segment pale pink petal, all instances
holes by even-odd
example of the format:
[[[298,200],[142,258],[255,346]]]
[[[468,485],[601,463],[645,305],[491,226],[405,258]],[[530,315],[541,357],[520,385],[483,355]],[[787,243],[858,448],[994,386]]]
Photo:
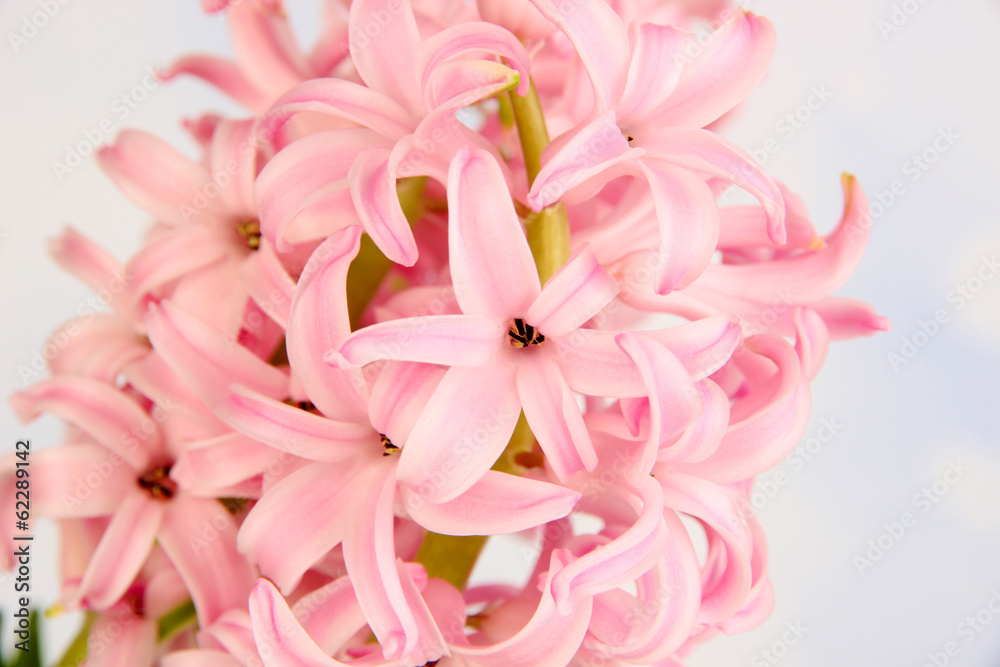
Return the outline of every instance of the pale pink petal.
[[[643,332],[643,334],[654,338],[665,345],[684,365],[694,380],[698,381],[714,373],[729,360],[741,341],[742,335],[739,319],[729,315],[719,315],[676,326]]]
[[[412,130],[414,123],[408,112],[390,96],[350,81],[334,78],[321,78],[304,82],[282,95],[275,103],[264,122],[269,128],[282,124],[292,114],[305,111],[327,114],[370,129],[388,139],[395,140],[407,134]]]
[[[230,35],[239,62],[248,78],[261,90],[282,92],[311,76],[308,65],[298,46],[286,18],[278,12],[264,10],[252,2],[235,3],[229,14]]]
[[[257,174],[257,138],[254,134],[255,118],[239,120],[222,120],[216,125],[210,145],[209,158],[209,165],[213,177],[218,184],[230,215],[256,218],[253,190],[254,180]]]
[[[258,579],[252,590],[249,601],[249,608],[255,636],[265,667],[338,667],[345,664],[331,658],[309,637],[295,618],[284,599],[271,582],[266,579]]]
[[[785,210],[780,188],[749,154],[730,142],[707,130],[677,127],[671,127],[644,141],[643,146],[651,157],[659,158],[712,177],[717,177],[739,187],[758,199],[767,214],[769,236],[773,243],[783,246],[787,237],[784,225]]]
[[[392,442],[401,444],[406,442],[415,424],[423,412],[424,408],[446,371],[443,367],[426,364],[399,362],[389,362],[381,370],[372,387],[369,405],[370,424],[381,434],[386,435]]]
[[[146,356],[151,351],[148,343],[137,335],[135,324],[115,315],[104,315],[91,312],[67,322],[49,336],[49,340],[57,343],[71,337],[74,342],[51,353],[57,346],[49,346],[45,348],[50,373],[54,376],[63,375],[86,375],[107,384],[114,384],[123,367]]]
[[[115,143],[98,151],[96,157],[98,164],[126,197],[156,219],[171,224],[183,224],[201,212],[219,213],[219,200],[204,197],[203,188],[211,182],[206,170],[154,135],[138,130],[124,130],[118,136]],[[195,206],[204,203],[202,207]]]
[[[184,580],[196,608],[199,624],[206,628],[225,611],[244,606],[253,582],[250,566],[237,550],[236,541],[238,528],[235,518],[215,499],[193,498],[180,494],[169,501],[158,541]]]
[[[346,278],[349,265],[358,252],[361,234],[360,227],[352,226],[344,229],[323,242],[311,255],[299,279],[291,308],[286,344],[293,376],[309,398],[325,416],[342,421],[359,421],[367,417],[367,386],[359,371],[339,371],[322,362],[323,355],[329,350],[338,348],[351,332],[346,297]]]
[[[357,597],[349,576],[343,576],[321,587],[298,600],[293,607],[293,612],[296,618],[315,643],[324,650],[325,654],[331,655],[338,651],[356,632],[365,627],[367,622],[357,600]]]
[[[213,406],[227,398],[230,384],[242,384],[272,398],[285,398],[288,394],[288,378],[282,371],[258,358],[245,348],[204,324],[170,302],[165,301],[158,305],[151,303],[145,319],[147,334],[155,350],[207,405]]]
[[[273,448],[258,442],[240,433],[230,433],[186,445],[171,468],[170,476],[187,493],[202,497],[219,497],[223,489],[234,487],[261,474],[266,467],[280,456]]]
[[[401,101],[402,105],[412,112],[418,112],[421,108],[419,96],[419,81],[417,68],[420,51],[420,37],[409,0],[355,0],[351,2],[349,24],[352,37],[350,47],[352,60],[363,81],[371,88]]]
[[[239,550],[259,566],[261,572],[283,590],[290,593],[304,573],[340,541],[345,515],[345,504],[358,490],[351,482],[356,474],[356,465],[311,463],[289,475],[268,490],[249,513],[240,529],[238,539]],[[280,531],[281,539],[275,539],[276,531]],[[288,517],[297,517],[291,522]]]
[[[682,70],[681,66],[684,55],[679,51],[687,44],[686,34],[673,26],[644,22],[631,24],[630,37],[632,52],[626,84],[621,99],[616,106],[619,116],[627,126],[631,120],[641,120],[645,112],[654,109],[670,97],[676,86]]]
[[[87,667],[117,667],[121,665],[132,665],[140,667],[146,667],[154,664],[157,651],[157,620],[138,616],[122,605],[97,616],[90,628],[88,642]]]
[[[361,452],[378,446],[378,439],[372,428],[366,424],[335,421],[269,398],[240,385],[233,385],[229,396],[216,408],[216,414],[229,425],[252,438],[277,449],[307,459],[326,462],[341,461],[355,457]]]
[[[814,379],[819,372],[826,357],[829,347],[829,333],[826,325],[823,320],[814,310],[807,308],[796,308],[792,316],[795,325],[797,334],[795,348],[800,360],[803,372],[808,380]]]
[[[349,128],[320,132],[294,142],[275,155],[262,170],[255,183],[255,198],[261,226],[261,234],[281,252],[289,252],[293,248],[285,237],[289,227],[302,211],[327,199],[338,196],[338,192],[349,189],[348,173],[359,152],[380,146],[381,140],[369,130]]]
[[[516,70],[519,80],[516,93],[522,96],[527,94],[529,87],[529,78],[530,58],[522,43],[510,32],[491,22],[475,21],[452,25],[423,41],[418,71],[422,73],[422,87],[426,92],[429,80],[441,63],[464,55],[475,54],[485,51],[502,57]],[[444,95],[435,101],[425,99],[428,109],[436,108],[440,102],[452,98]]]
[[[560,366],[546,354],[533,354],[532,358],[526,359],[517,365],[517,390],[526,420],[545,454],[546,460],[559,480],[564,482],[575,473],[585,469],[592,472],[597,463],[597,456],[579,406],[562,373]]]
[[[859,300],[840,297],[829,297],[811,304],[810,308],[821,316],[829,331],[832,340],[839,340],[850,339],[862,336],[868,336],[881,331],[888,331],[892,328],[888,319],[877,314],[871,305]]]
[[[748,417],[740,418],[738,411],[741,405],[735,404],[732,422],[719,446],[713,454],[699,463],[677,463],[676,469],[720,484],[734,482],[750,478],[768,470],[785,458],[798,443],[807,425],[811,403],[808,379],[802,371],[795,350],[783,338],[773,335],[757,335],[746,340],[747,349],[772,360],[778,367],[775,377],[759,391],[764,397],[754,397],[751,406],[756,408]]]
[[[345,368],[356,368],[379,360],[398,360],[458,366],[482,366],[490,362],[500,348],[506,334],[494,320],[475,315],[438,315],[419,318],[406,318],[378,323],[356,331],[325,358],[327,362]]]
[[[585,244],[576,251],[565,264],[546,283],[539,296],[531,305],[525,315],[525,320],[546,335],[565,335],[578,328],[597,314],[614,299],[620,288],[614,277],[601,265],[589,246]]]
[[[237,660],[228,653],[222,651],[206,649],[182,649],[184,650],[173,651],[161,657],[161,667],[245,667],[244,663]]]
[[[198,271],[230,256],[234,247],[231,241],[231,235],[235,235],[235,225],[230,234],[220,229],[202,225],[186,225],[159,235],[154,242],[146,244],[133,255],[127,264],[126,272],[129,277],[129,294],[133,301],[137,302],[182,277],[191,275]]]
[[[603,0],[581,0],[570,3],[553,0],[531,0],[541,13],[563,31],[573,44],[593,83],[596,99],[596,111],[602,112],[614,106],[624,91],[628,74],[630,53],[628,35],[622,21],[609,4]]]
[[[452,535],[494,535],[518,532],[562,518],[570,513],[581,496],[578,492],[556,485],[490,470],[470,488],[453,500],[438,504],[428,503],[419,495],[410,493],[404,484],[400,487],[404,506],[415,521],[433,532]]]
[[[122,501],[107,527],[91,558],[75,596],[92,609],[106,609],[118,601],[132,583],[148,556],[160,529],[166,508],[166,503],[154,499],[139,490],[138,485],[136,490]]]
[[[547,574],[536,610],[526,625],[508,639],[486,646],[476,646],[460,643],[451,646],[452,652],[464,658],[467,664],[476,667],[564,667],[569,664],[585,637],[592,611],[593,600],[589,596],[571,607],[566,614],[558,613],[552,591],[553,581],[573,558],[566,550],[557,549],[552,552]]]
[[[391,152],[382,148],[358,153],[348,173],[351,194],[359,217],[366,231],[384,255],[394,262],[410,267],[416,262],[418,253],[412,230],[402,209],[396,191],[396,179],[389,173],[387,161]]]
[[[512,435],[521,407],[516,388],[514,369],[503,365],[485,368],[451,367],[441,381],[414,427],[400,454],[397,477],[429,502],[445,502],[456,497],[476,483],[498,458]]]
[[[139,488],[136,473],[121,456],[97,444],[82,443],[51,449],[45,449],[31,453],[30,468],[30,496],[31,510],[34,516],[56,518],[76,518],[106,516],[113,514],[124,498]]]
[[[240,67],[233,63],[212,55],[191,55],[179,59],[166,70],[159,73],[159,79],[166,81],[183,74],[191,75],[206,82],[252,110],[259,113],[267,109],[272,100],[268,94],[257,87],[247,76]]]
[[[692,36],[688,43],[698,46],[697,57],[682,59],[683,69],[680,80],[665,103],[651,110],[650,120],[668,123],[675,126],[702,127],[717,119],[740,103],[757,85],[768,68],[775,49],[776,39],[774,28],[769,21],[743,9],[736,9],[731,19],[705,40]]]
[[[83,282],[100,296],[108,295],[108,300],[113,304],[118,301],[125,287],[125,273],[120,263],[105,250],[72,228],[67,226],[58,236],[49,240],[48,247],[49,254],[59,266]]]
[[[13,394],[9,400],[14,412],[22,422],[30,421],[43,412],[51,413],[81,429],[124,460],[135,470],[144,472],[152,458],[162,454],[162,435],[154,420],[131,398],[114,387],[89,378],[62,376],[41,382],[24,391]]]
[[[644,395],[645,389],[633,363],[614,341],[617,332],[586,329],[578,329],[569,335],[552,339],[558,364],[569,387],[575,391],[591,396],[614,397],[635,397]]]
[[[530,206],[537,211],[562,199],[566,193],[587,181],[588,192],[597,192],[608,181],[619,174],[611,169],[620,163],[643,155],[644,149],[631,147],[619,125],[614,111],[606,111],[559,144],[553,144],[543,155],[541,169],[533,182],[527,199]],[[606,178],[595,181],[595,179],[603,173]],[[597,0],[587,0],[592,4]]]
[[[698,619],[700,623],[710,623],[724,619],[744,606],[751,589],[752,579],[751,557],[753,546],[752,535],[746,520],[734,497],[725,489],[697,477],[669,472],[657,469],[656,478],[663,487],[663,496],[665,507],[692,516],[701,521],[711,540],[719,540],[725,550],[724,570],[715,577],[703,582],[702,603]]]
[[[616,537],[570,563],[555,576],[552,582],[553,595],[560,613],[569,614],[574,606],[593,595],[613,589],[636,578],[650,569],[661,558],[666,547],[668,529],[663,517],[663,498],[662,489],[655,479],[646,477],[642,485],[635,490],[636,496],[629,494],[626,499],[638,515],[633,524]]]
[[[248,258],[239,268],[240,276],[251,297],[269,317],[284,329],[288,328],[291,305],[295,290],[295,282],[289,275],[269,243],[262,243],[255,253]]]
[[[664,161],[646,158],[637,162],[648,180],[655,204],[660,234],[660,241],[654,288],[657,293],[664,294],[687,287],[702,274],[711,261],[717,245],[719,230],[719,212],[715,196],[704,180],[688,171]]]
[[[724,436],[729,425],[730,413],[730,403],[728,395],[713,381],[705,379],[695,385],[704,410],[694,423],[686,429],[676,440],[660,450],[659,461],[702,461],[716,451]]]
[[[523,314],[540,293],[540,281],[525,234],[515,211],[502,173],[495,159],[484,151],[463,149],[455,157],[450,166],[448,182],[449,236],[449,259],[455,294],[463,312],[469,315],[479,315],[503,321]]]

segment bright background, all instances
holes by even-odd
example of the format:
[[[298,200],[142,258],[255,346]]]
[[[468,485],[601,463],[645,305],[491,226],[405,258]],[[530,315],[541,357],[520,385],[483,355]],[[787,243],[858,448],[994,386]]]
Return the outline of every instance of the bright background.
[[[1000,147],[1000,4],[995,0],[840,0],[821,10],[818,3],[760,0],[743,4],[775,22],[780,44],[769,76],[727,132],[805,199],[820,230],[830,230],[842,211],[839,177],[844,169],[857,175],[873,202],[880,201],[865,261],[840,294],[868,300],[894,323],[891,333],[835,345],[813,389],[813,420],[800,449],[790,460],[759,479],[758,515],[768,532],[777,605],[771,620],[753,633],[712,642],[691,660],[691,667],[722,665],[834,667],[843,664],[922,667],[953,641],[955,657],[937,656],[937,665],[995,667],[1000,659],[1000,619],[986,605],[1000,609],[1000,432],[997,374],[1000,369],[1000,200],[996,196]],[[45,240],[70,223],[124,260],[136,247],[146,218],[123,199],[89,159],[59,180],[51,167],[109,118],[115,129],[142,127],[195,154],[176,121],[208,109],[237,113],[224,98],[189,80],[135,93],[150,66],[160,67],[189,51],[229,52],[223,20],[200,16],[195,1],[146,3],[69,0],[16,51],[10,40],[41,9],[38,0],[8,0],[1,4],[0,99],[0,263],[2,274],[0,392],[5,396],[42,377],[26,372],[51,330],[87,305],[90,291],[56,269],[45,253]],[[34,604],[49,605],[57,596],[53,580],[58,546],[54,530],[41,523],[34,546]],[[21,427],[7,410],[0,410],[4,451],[28,436],[36,449],[58,443],[59,425],[49,417]],[[76,618],[52,620],[47,643],[60,648],[75,631]],[[313,35],[314,8],[290,2],[290,12],[302,35]],[[481,570],[510,568],[516,552],[490,548]],[[880,540],[888,549],[869,568],[858,563]],[[915,518],[898,539],[886,532],[908,512]],[[10,613],[13,581],[0,581],[4,613]],[[124,118],[115,102],[124,94],[136,105]],[[933,505],[916,497],[938,484]],[[797,624],[801,639],[786,631]]]

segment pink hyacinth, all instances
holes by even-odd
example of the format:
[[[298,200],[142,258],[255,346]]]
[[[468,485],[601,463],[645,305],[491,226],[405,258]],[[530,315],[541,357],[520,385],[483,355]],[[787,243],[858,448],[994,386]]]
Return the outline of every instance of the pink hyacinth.
[[[811,407],[810,383],[820,371],[831,341],[872,334],[889,327],[866,303],[834,296],[858,265],[868,240],[867,200],[855,178],[844,175],[845,213],[831,234],[819,236],[799,199],[720,133],[720,119],[733,113],[765,74],[777,37],[768,20],[719,1],[325,0],[320,38],[309,52],[296,44],[281,0],[202,1],[229,21],[236,61],[201,54],[180,58],[163,77],[197,76],[244,104],[247,118],[203,114],[183,123],[201,154],[194,160],[150,133],[128,129],[96,154],[100,167],[153,222],[141,246],[123,265],[72,229],[51,242],[53,259],[96,291],[117,280],[109,312],[67,323],[82,330],[50,363],[51,376],[9,399],[20,420],[50,412],[69,425],[63,445],[34,455],[33,516],[58,520],[63,543],[62,607],[94,613],[87,664],[128,666],[584,667],[590,665],[680,667],[701,642],[758,627],[775,605],[766,537],[749,504],[755,477],[778,465],[802,437]],[[511,585],[483,567],[470,577],[486,538],[519,541],[531,574]],[[18,476],[15,458],[0,461],[0,506],[13,507]],[[720,195],[732,186],[753,195],[753,205],[720,206]],[[128,627],[112,652],[98,648],[114,622]],[[14,537],[6,527],[0,565],[11,568]],[[688,31],[708,20],[708,38]]]

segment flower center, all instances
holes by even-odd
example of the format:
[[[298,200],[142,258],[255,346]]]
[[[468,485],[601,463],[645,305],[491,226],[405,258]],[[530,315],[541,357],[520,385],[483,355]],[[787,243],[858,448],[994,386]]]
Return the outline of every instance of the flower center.
[[[389,456],[396,453],[400,451],[399,447],[393,444],[387,436],[383,434],[379,434],[380,436],[382,445],[384,449],[383,456]]]
[[[236,230],[245,240],[249,248],[253,250],[259,249],[261,241],[260,222],[255,219],[240,221],[236,226]]]
[[[508,331],[509,341],[512,346],[516,348],[524,348],[533,345],[541,345],[545,340],[545,336],[531,325],[524,322],[525,321],[519,318],[514,320]]]
[[[178,490],[176,483],[169,478],[170,466],[161,465],[142,475],[138,480],[138,485],[145,490],[155,499],[159,499],[166,500],[171,498]]]

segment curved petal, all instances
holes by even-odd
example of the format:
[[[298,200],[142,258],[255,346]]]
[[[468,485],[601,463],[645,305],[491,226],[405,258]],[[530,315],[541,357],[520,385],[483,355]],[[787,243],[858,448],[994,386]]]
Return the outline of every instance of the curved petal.
[[[504,365],[494,367],[478,368],[453,367],[448,369],[415,425],[400,454],[397,477],[428,502],[444,502],[454,499],[478,481],[499,457],[514,431],[521,407],[516,388],[514,368]]]
[[[260,650],[265,667],[338,667],[344,664],[329,657],[309,636],[295,618],[284,599],[271,582],[266,579],[258,579],[252,590],[249,601],[249,609],[256,641]]]
[[[141,617],[136,615],[123,604],[97,616],[90,628],[87,645],[88,649],[86,665],[90,667],[116,667],[124,664],[142,666],[152,665],[156,659],[157,645],[157,624],[155,620]]]
[[[625,89],[629,65],[630,52],[628,35],[621,19],[608,3],[603,0],[576,0],[570,3],[551,0],[531,0],[541,13],[564,32],[571,41],[588,72],[594,87],[596,102],[596,111],[602,112],[615,106]]]
[[[338,348],[350,333],[350,327],[346,294],[346,279],[350,263],[359,252],[361,233],[360,227],[352,226],[343,229],[320,244],[310,257],[299,279],[290,312],[289,325],[286,336],[286,347],[293,376],[309,398],[325,416],[341,421],[359,421],[367,417],[367,386],[360,372],[337,371],[322,362],[323,355],[329,350]]]
[[[673,26],[645,22],[630,25],[631,57],[626,84],[621,99],[616,107],[623,124],[627,125],[634,120],[641,120],[645,113],[656,108],[672,96],[682,71],[682,47],[687,45],[688,34]]]
[[[440,64],[463,55],[485,52],[499,55],[512,65],[519,75],[517,94],[523,96],[528,93],[530,83],[529,76],[530,58],[524,46],[511,32],[491,22],[475,21],[452,25],[424,40],[421,46],[421,56],[417,70],[422,73],[422,87],[426,92],[429,79]],[[428,104],[428,108],[435,108],[438,104]]]
[[[160,528],[167,505],[137,490],[125,498],[113,516],[92,556],[75,595],[80,600],[92,609],[106,609],[119,600],[133,582],[148,557]]]
[[[472,315],[438,315],[419,318],[406,318],[377,323],[359,330],[347,337],[336,351],[332,351],[323,359],[342,368],[355,368],[380,360],[410,361],[445,365],[478,367],[489,363],[499,350],[506,334],[493,319]]]
[[[269,91],[285,91],[311,75],[307,62],[299,49],[294,35],[283,12],[263,10],[254,2],[235,2],[229,13],[229,22],[231,39],[242,70],[259,89]]]
[[[565,335],[578,328],[596,315],[615,298],[620,288],[614,277],[601,265],[589,246],[584,244],[570,258],[546,283],[539,296],[531,305],[525,315],[525,320],[547,335]]]
[[[276,401],[240,385],[234,385],[229,396],[216,408],[216,414],[229,425],[252,438],[284,452],[315,461],[332,462],[353,458],[366,449],[370,451],[377,446],[378,441],[372,428],[366,424],[334,421],[287,404]]]
[[[352,38],[350,42],[351,57],[359,75],[370,88],[400,100],[403,106],[412,112],[421,110],[417,67],[420,53],[420,37],[409,0],[353,0],[350,6],[349,27]]]
[[[308,569],[340,542],[345,521],[345,507],[350,498],[358,492],[352,483],[358,467],[339,464],[311,463],[287,476],[268,490],[249,513],[240,529],[237,542],[239,550],[259,566],[261,572],[287,593],[291,592]],[[280,540],[274,539],[278,530],[282,533]],[[296,517],[296,521],[289,521],[287,517]]]
[[[545,454],[546,460],[559,480],[565,482],[575,473],[584,470],[593,471],[597,463],[597,456],[579,406],[566,381],[559,365],[546,354],[533,354],[531,358],[518,364],[517,377],[517,392],[527,421]]]
[[[295,282],[287,272],[270,244],[265,242],[239,268],[240,276],[251,297],[270,318],[287,331],[290,315],[291,304],[295,291]]]
[[[388,164],[390,150],[376,149],[363,152],[357,155],[348,173],[351,194],[358,216],[371,239],[387,258],[405,266],[411,266],[416,262],[418,254],[416,242],[398,198],[395,178],[389,173]]]
[[[537,272],[525,234],[515,212],[503,174],[493,156],[484,151],[461,149],[450,165],[448,182],[449,234],[449,259],[455,294],[462,311],[468,315],[480,315],[502,321],[522,315],[539,295],[541,287]]]
[[[453,500],[438,504],[426,502],[420,495],[410,493],[405,484],[400,487],[404,506],[415,521],[432,532],[451,535],[498,535],[518,532],[565,517],[571,512],[582,495],[578,492],[553,484],[490,470],[475,484]]]
[[[426,405],[447,369],[439,366],[418,363],[390,362],[382,368],[372,387],[369,408],[370,423],[380,434],[384,434],[394,443],[406,443],[414,425],[420,417]]]
[[[133,302],[137,302],[157,292],[179,278],[191,275],[202,269],[231,256],[233,247],[231,243],[232,233],[226,234],[220,229],[202,225],[185,225],[158,235],[155,241],[144,245],[130,259],[126,267],[126,273],[129,277],[129,294]]]
[[[124,289],[126,276],[120,263],[105,250],[72,228],[66,226],[59,235],[48,241],[48,252],[59,266],[74,276],[100,295],[108,293],[113,304]]]
[[[238,102],[258,113],[266,110],[272,100],[266,93],[258,88],[243,71],[240,67],[233,63],[212,55],[193,55],[179,58],[166,70],[159,73],[159,78],[165,82],[182,74],[190,75],[202,80],[223,92]]]
[[[226,489],[238,486],[262,474],[265,468],[281,456],[273,448],[258,442],[240,433],[229,433],[184,446],[171,469],[170,476],[185,492],[198,497],[221,497]]]
[[[81,443],[68,446],[34,452],[31,457],[31,481],[30,500],[33,513],[39,517],[62,518],[80,518],[112,515],[124,499],[138,488],[135,471],[116,453],[96,444]]]
[[[163,524],[157,539],[182,578],[193,600],[201,627],[209,627],[224,611],[244,606],[254,579],[249,565],[236,548],[237,527],[235,518],[215,499],[192,498],[181,494],[168,502]]]
[[[153,457],[161,456],[163,448],[162,436],[155,420],[131,398],[114,387],[86,377],[60,376],[43,381],[24,391],[13,394],[9,399],[14,412],[22,422],[30,421],[44,411],[54,414],[84,431],[125,461],[135,470],[144,472]]]
[[[407,111],[389,96],[354,82],[336,78],[322,78],[306,81],[291,89],[279,98],[262,122],[273,129],[283,124],[293,114],[306,111],[330,115],[370,129],[389,140],[396,140],[412,131],[414,123]]]
[[[243,384],[272,398],[285,398],[288,394],[288,377],[279,369],[268,364],[240,345],[230,340],[223,334],[209,327],[168,301],[158,304],[151,304],[145,319],[147,334],[155,350],[201,399],[209,406],[214,406],[227,398],[231,384]]]
[[[649,182],[659,223],[660,241],[654,288],[659,295],[687,287],[703,273],[713,257],[718,241],[720,218],[715,195],[703,179],[686,170],[661,160],[646,158],[637,162]]]

